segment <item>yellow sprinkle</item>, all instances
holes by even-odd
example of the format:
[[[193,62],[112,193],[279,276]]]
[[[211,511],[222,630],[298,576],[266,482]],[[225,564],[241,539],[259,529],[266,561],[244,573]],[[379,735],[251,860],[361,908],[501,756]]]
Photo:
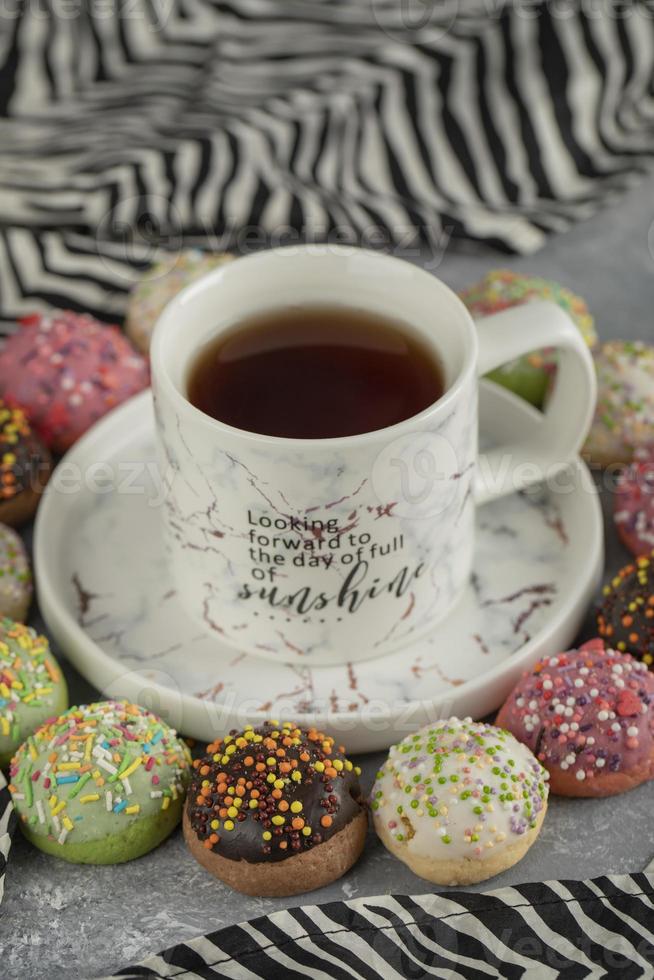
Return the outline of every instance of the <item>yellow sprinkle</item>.
[[[140,811],[140,804],[132,804],[125,809],[125,814],[129,815],[138,814]]]
[[[211,825],[212,830],[218,830],[220,826],[220,821],[216,819],[215,819],[211,821]]]
[[[120,774],[119,778],[123,780],[130,777],[142,763],[142,758],[140,755],[130,766]]]
[[[285,823],[285,819],[282,815],[278,814],[277,814],[272,817],[272,821],[276,826],[280,826],[284,824]]]
[[[225,830],[230,831],[234,829],[234,825],[233,821],[229,819],[225,821],[223,826]]]
[[[277,789],[283,789],[285,784],[283,779],[276,779],[274,782],[274,787]]]
[[[10,695],[10,690],[4,682],[0,682],[0,694],[4,698],[8,699]]]
[[[296,800],[292,802],[290,808],[292,813],[298,813],[302,811],[303,807],[302,803]]]
[[[0,719],[0,726],[2,730],[2,734],[5,736],[9,734],[10,730],[10,726],[7,718],[3,716]]]
[[[235,806],[230,806],[227,811],[229,817],[234,818],[238,816],[238,810]]]
[[[28,742],[28,746],[30,755],[33,760],[37,760],[38,754],[34,746],[31,742]]]
[[[67,831],[71,831],[74,825],[71,819],[66,814],[62,819],[63,824]]]
[[[272,839],[272,833],[269,831],[264,831],[262,835],[263,839],[266,841],[268,841]]]
[[[66,805],[66,801],[62,799],[52,810],[52,815],[53,817],[57,815],[64,809]]]
[[[58,764],[57,769],[63,771],[76,770],[81,768],[81,762],[63,762]]]
[[[344,766],[343,762],[339,759],[334,759],[332,762],[332,767],[338,771],[342,771],[344,767]]]
[[[52,810],[56,805],[57,803],[57,796],[53,794],[50,798],[49,801],[49,805]]]
[[[83,796],[80,796],[80,803],[84,804],[97,801],[100,799],[100,795],[96,793],[94,794],[87,794]]]
[[[316,771],[321,773],[324,772],[325,767],[324,763],[320,761],[316,761],[314,764],[314,768]]]
[[[252,798],[249,802],[249,808],[252,809],[257,809],[259,805],[257,800]]]
[[[163,797],[162,804],[162,810],[167,810],[170,804],[170,797],[165,796],[167,797]]]
[[[302,834],[305,836],[310,836],[312,832],[312,831],[311,827],[307,826],[306,826],[302,828]]]

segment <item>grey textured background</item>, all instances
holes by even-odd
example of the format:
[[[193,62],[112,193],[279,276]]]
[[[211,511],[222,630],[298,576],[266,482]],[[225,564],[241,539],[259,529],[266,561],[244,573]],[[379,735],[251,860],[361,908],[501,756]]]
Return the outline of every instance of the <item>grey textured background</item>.
[[[178,832],[155,852],[131,864],[105,868],[71,866],[37,852],[20,838],[15,842],[0,921],[1,974],[4,979],[45,977],[49,980],[98,977],[135,962],[171,944],[302,900],[253,900],[230,891],[194,864]],[[446,249],[440,260],[425,263],[455,289],[470,283],[491,268],[501,266],[554,278],[575,289],[588,300],[602,338],[640,338],[654,342],[654,259],[647,241],[654,247],[653,217],[654,179],[649,179],[601,214],[553,240],[537,255],[517,259],[486,251],[476,254]],[[654,854],[652,827],[654,782],[623,797],[596,801],[554,799],[540,838],[520,865],[476,890],[526,881],[560,877],[574,878],[641,870]],[[394,892],[420,894],[434,889],[388,855],[372,834],[362,860],[344,879],[308,898],[311,903]],[[72,703],[88,701],[97,693],[66,663],[62,650],[58,652],[69,680]],[[606,528],[608,569],[616,568],[627,559],[608,521]],[[368,790],[382,755],[361,758],[364,788]],[[605,511],[611,501],[604,495]],[[592,633],[590,617],[586,637]]]

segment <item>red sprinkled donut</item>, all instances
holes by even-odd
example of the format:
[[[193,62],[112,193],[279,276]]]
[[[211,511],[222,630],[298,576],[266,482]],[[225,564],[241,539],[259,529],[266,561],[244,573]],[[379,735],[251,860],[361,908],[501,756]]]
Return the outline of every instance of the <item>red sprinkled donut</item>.
[[[634,461],[623,470],[618,479],[614,501],[614,518],[617,531],[625,546],[636,556],[649,554],[654,547],[654,447],[636,452]]]
[[[149,385],[149,369],[146,360],[135,350],[117,327],[104,324],[87,315],[66,311],[54,311],[25,318],[17,332],[8,337],[0,353],[0,394],[8,404],[22,406],[39,436],[55,452],[64,452],[95,422],[116,406]]]
[[[579,648],[541,660],[522,677],[501,708],[496,723],[511,732],[531,749],[549,773],[552,792],[567,796],[604,797],[628,790],[654,777],[654,677],[644,664],[629,655],[605,648],[603,640],[597,638]]]

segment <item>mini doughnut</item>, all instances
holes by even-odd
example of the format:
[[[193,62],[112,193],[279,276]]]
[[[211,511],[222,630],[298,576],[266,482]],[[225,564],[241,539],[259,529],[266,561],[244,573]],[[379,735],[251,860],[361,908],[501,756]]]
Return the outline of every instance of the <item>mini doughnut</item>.
[[[144,353],[148,353],[154,327],[165,306],[184,288],[202,276],[234,258],[230,253],[210,253],[197,249],[188,249],[177,253],[171,253],[152,266],[142,280],[135,285],[129,296],[126,314],[125,330],[135,347]]]
[[[488,316],[512,306],[535,300],[546,300],[559,304],[578,327],[589,347],[593,347],[597,342],[593,319],[584,300],[556,282],[537,277],[502,269],[489,272],[483,279],[458,294],[474,317]],[[557,357],[554,347],[525,355],[491,372],[488,377],[517,394],[538,407],[542,407],[556,369]]]
[[[335,744],[334,739],[315,730],[303,730],[291,723],[271,721],[256,729],[248,726],[208,745],[206,757],[193,761],[194,771],[184,815],[184,836],[193,856],[207,870],[234,889],[252,896],[290,896],[316,889],[341,877],[357,860],[364,846],[368,823],[358,779],[360,772]]]
[[[95,422],[116,406],[149,385],[148,364],[116,327],[101,323],[89,315],[56,310],[46,314],[37,314],[24,319],[19,330],[6,339],[0,353],[0,393],[8,404],[22,406],[37,433],[47,445],[57,453],[65,452]]]
[[[583,452],[594,467],[606,467],[616,464],[628,464],[634,457],[635,449],[654,445],[654,348],[641,342],[612,341],[603,345],[594,356],[598,382],[598,398],[593,422]]]
[[[52,653],[47,639],[28,626],[4,618],[0,620],[0,768],[6,768],[21,743],[49,718],[65,710],[68,703],[67,687],[60,668]]]
[[[649,554],[654,547],[654,449],[636,449],[633,462],[623,469],[618,478],[614,500],[614,519],[617,531],[626,548],[636,556]]]
[[[10,527],[0,524],[0,617],[22,622],[26,619],[33,593],[32,576],[26,551],[20,536]]]
[[[462,885],[483,881],[515,865],[524,855],[538,836],[547,807],[548,775],[526,746],[520,744],[511,734],[483,722],[453,718],[429,725],[390,748],[388,760],[377,774],[370,800],[376,832],[388,850],[409,866],[415,874],[439,885]]]
[[[500,710],[497,721],[531,749],[550,774],[550,788],[553,793],[576,797],[605,797],[629,790],[654,776],[654,677],[643,663],[626,654],[605,648],[603,639],[590,641],[579,648],[540,661],[522,677]]]
[[[190,753],[185,743],[157,716],[143,708],[124,701],[104,701],[73,708],[46,723],[22,744],[10,766],[10,790],[23,833],[40,850],[71,862],[102,865],[125,862],[145,854],[164,840],[179,823],[190,772]]]
[[[38,506],[41,494],[52,472],[52,462],[49,452],[33,432],[24,412],[21,408],[10,407],[0,399],[0,522],[15,527],[19,527],[33,518]]]
[[[646,556],[640,556],[633,562],[623,567],[603,589],[603,597],[597,615],[598,633],[614,648],[621,652],[629,652],[650,667],[654,664],[654,580],[652,576],[652,563],[654,552]]]

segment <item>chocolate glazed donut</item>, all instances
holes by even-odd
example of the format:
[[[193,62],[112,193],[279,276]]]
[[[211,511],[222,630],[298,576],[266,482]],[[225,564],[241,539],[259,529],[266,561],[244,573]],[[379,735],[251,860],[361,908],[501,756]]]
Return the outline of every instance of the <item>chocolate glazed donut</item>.
[[[367,830],[367,815],[359,783],[360,772],[335,744],[334,739],[313,729],[303,730],[291,723],[268,722],[255,730],[251,725],[207,746],[207,756],[194,762],[194,772],[184,816],[184,836],[195,858],[210,872],[234,888],[246,894],[264,896],[289,896],[320,887],[343,875],[361,855]]]

